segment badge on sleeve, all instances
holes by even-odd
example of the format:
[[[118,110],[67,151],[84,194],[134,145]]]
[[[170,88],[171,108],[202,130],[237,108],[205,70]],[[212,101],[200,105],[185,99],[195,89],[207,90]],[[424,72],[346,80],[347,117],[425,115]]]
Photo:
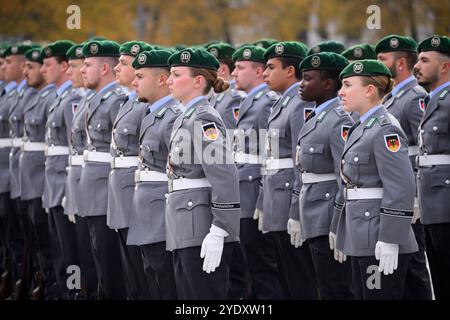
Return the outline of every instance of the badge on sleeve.
[[[308,116],[314,109],[312,108],[304,108],[303,111],[303,116],[305,122]]]
[[[401,143],[398,134],[391,134],[389,135],[384,135],[385,144],[387,148],[390,152],[396,152],[400,149]]]
[[[209,123],[202,125],[203,133],[206,139],[213,141],[217,140],[218,136],[218,130],[215,123],[214,122],[210,122],[212,123]]]
[[[419,107],[422,112],[425,112],[425,100],[423,99],[419,99]]]
[[[233,107],[233,117],[235,120],[236,122],[238,119],[240,107]]]
[[[346,125],[342,125],[341,128],[341,137],[345,143],[347,141],[348,133],[349,130],[351,126]]]

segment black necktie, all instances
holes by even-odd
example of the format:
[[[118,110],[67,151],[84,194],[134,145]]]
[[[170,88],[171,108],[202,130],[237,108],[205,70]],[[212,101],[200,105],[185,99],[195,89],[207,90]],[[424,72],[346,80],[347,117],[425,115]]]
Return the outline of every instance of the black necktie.
[[[311,119],[316,115],[315,110],[315,109],[311,111],[307,116],[305,120],[305,123],[309,120]]]
[[[426,110],[430,101],[430,95],[428,94],[424,99],[424,110]]]
[[[354,123],[352,127],[348,130],[347,135],[347,141],[349,141],[350,136],[353,131],[362,123],[359,120],[355,123]]]

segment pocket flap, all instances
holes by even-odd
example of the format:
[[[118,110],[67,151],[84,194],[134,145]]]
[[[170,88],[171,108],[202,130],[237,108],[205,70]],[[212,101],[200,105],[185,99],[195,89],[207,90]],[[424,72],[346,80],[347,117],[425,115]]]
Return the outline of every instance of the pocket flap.
[[[302,146],[302,153],[305,154],[323,154],[324,150],[324,144],[306,144]]]
[[[160,141],[154,140],[147,140],[149,141],[145,141],[142,146],[142,149],[148,152],[155,151],[159,151],[160,149]]]
[[[176,209],[182,209],[189,210],[189,211],[196,207],[200,205],[210,206],[210,201],[209,192],[207,191],[188,191],[190,192],[184,193],[181,197],[177,197],[176,201],[177,199]]]

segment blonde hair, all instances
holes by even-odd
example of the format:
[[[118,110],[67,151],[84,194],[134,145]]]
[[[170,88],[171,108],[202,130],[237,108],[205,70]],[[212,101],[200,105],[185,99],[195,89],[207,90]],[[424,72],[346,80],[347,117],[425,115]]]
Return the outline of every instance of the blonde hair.
[[[201,76],[205,77],[206,85],[204,92],[204,94],[206,94],[210,92],[211,88],[215,91],[213,92],[218,93],[222,92],[226,90],[230,87],[230,84],[222,78],[217,76],[217,71],[216,71],[209,69],[194,68],[190,68],[192,77]]]
[[[390,92],[391,92],[394,86],[394,82],[393,79],[384,75],[381,75],[377,76],[369,76],[361,77],[361,81],[364,87],[365,86],[372,85],[376,87],[377,89],[378,95],[381,99],[383,97]]]

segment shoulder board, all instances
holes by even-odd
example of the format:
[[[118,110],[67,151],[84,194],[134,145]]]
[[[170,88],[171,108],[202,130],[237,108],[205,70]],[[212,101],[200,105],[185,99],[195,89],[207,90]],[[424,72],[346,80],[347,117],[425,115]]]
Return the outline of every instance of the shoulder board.
[[[424,88],[419,85],[418,85],[414,87],[413,86],[413,90],[416,94],[420,94],[425,93],[426,95],[426,92]]]
[[[268,91],[266,94],[270,99],[274,101],[277,100],[278,100],[279,96],[276,92],[272,91]]]
[[[168,109],[167,107],[163,107],[156,115],[155,117],[160,118],[162,118],[164,114],[165,114]]]
[[[246,97],[246,93],[240,90],[236,90],[236,96],[238,96],[242,98],[245,98]]]
[[[22,97],[23,97],[23,95],[25,91],[25,87],[21,89],[19,96]]]
[[[444,99],[448,92],[448,90],[444,90],[439,96],[439,99]]]
[[[114,91],[115,94],[121,96],[119,95],[124,95],[126,94],[125,89],[124,91],[121,87],[117,87]]]
[[[262,90],[258,92],[254,97],[255,100],[259,99],[263,94],[264,92],[264,90]]]
[[[207,112],[207,106],[205,105],[201,105],[199,106],[196,108],[195,108],[197,112],[197,114],[201,114],[205,112]]]
[[[87,101],[88,99],[88,101],[92,99],[92,96],[93,98],[96,93],[94,92],[90,93],[86,98]]]
[[[61,96],[61,99],[64,99],[67,95],[69,92],[67,89],[66,92],[65,90]]]
[[[225,92],[223,92],[219,94],[216,99],[216,102],[221,102],[221,101],[224,97],[225,96]]]
[[[41,94],[41,97],[44,98],[49,94],[50,90],[47,90]]]
[[[381,126],[384,126],[392,123],[391,119],[387,116],[385,115],[381,115],[378,120],[379,120]]]
[[[185,118],[190,118],[190,116],[194,113],[195,109],[194,107],[190,107],[192,108],[185,114]]]
[[[396,96],[397,98],[401,97],[404,93],[405,91],[402,89]]]
[[[322,111],[317,117],[316,121],[321,122],[325,117],[327,113],[327,111]]]
[[[111,91],[108,92],[104,95],[103,95],[102,99],[107,99],[111,96],[113,92]]]
[[[341,117],[348,115],[348,114],[345,110],[344,111],[342,107],[338,107],[333,109],[338,116]]]
[[[370,128],[376,123],[377,119],[376,117],[372,117],[368,122],[365,127],[366,128]]]
[[[8,96],[11,97],[17,92],[14,90],[12,90],[9,94]]]
[[[285,97],[282,103],[282,106],[285,107],[286,107],[291,98],[292,97],[289,96]]]

